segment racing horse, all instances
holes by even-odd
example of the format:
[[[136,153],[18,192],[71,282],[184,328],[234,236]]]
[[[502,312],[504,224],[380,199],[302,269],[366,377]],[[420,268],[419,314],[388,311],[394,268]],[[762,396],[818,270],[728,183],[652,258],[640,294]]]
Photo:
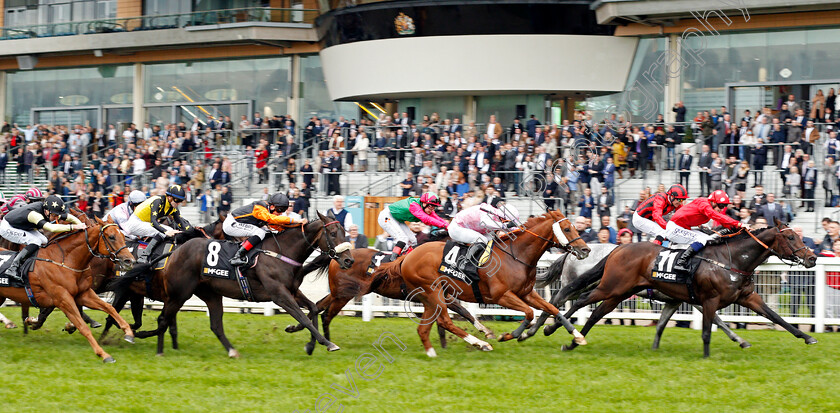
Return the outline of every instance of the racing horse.
[[[116,361],[100,347],[88,327],[83,322],[77,306],[81,305],[104,311],[114,318],[125,333],[124,340],[134,343],[134,335],[128,323],[116,312],[112,306],[100,299],[92,289],[93,278],[89,270],[90,261],[95,257],[106,258],[119,262],[122,266],[130,266],[135,260],[126,248],[124,237],[115,224],[106,223],[97,218],[92,221],[79,211],[72,210],[68,211],[87,225],[86,229],[73,231],[52,237],[46,245],[37,252],[33,268],[28,275],[30,288],[20,288],[4,287],[0,288],[0,304],[8,298],[20,303],[25,307],[33,306],[58,307],[87,339],[97,355],[107,364]]]
[[[546,273],[537,277],[536,288],[541,288],[559,281],[560,288],[551,298],[549,302],[559,308],[564,305],[567,301],[576,299],[582,294],[595,288],[600,280],[596,274],[590,280],[582,276],[618,247],[612,244],[590,244],[592,251],[587,258],[580,260],[568,253],[562,255],[550,265]],[[682,303],[656,290],[642,290],[637,296],[661,301],[665,304],[658,322],[653,345],[653,349],[658,349],[661,336],[668,322]],[[719,326],[730,339],[738,344],[743,348],[747,348],[752,345],[733,332],[716,314],[713,322]],[[547,319],[548,315],[543,312],[531,328],[520,336],[519,340],[522,341],[534,335]],[[559,326],[553,325],[545,327],[549,335]],[[701,307],[694,305],[701,312]]]
[[[316,303],[317,307],[316,313],[320,313],[324,335],[329,341],[330,337],[329,327],[332,321],[350,300],[372,293],[376,293],[391,299],[405,300],[407,296],[404,283],[401,278],[386,277],[384,273],[379,273],[377,278],[367,274],[368,267],[374,257],[379,251],[368,248],[358,248],[351,251],[355,263],[349,268],[343,269],[328,256],[323,254],[304,266],[301,271],[305,274],[315,271],[321,272],[327,271],[329,279],[329,293]],[[483,325],[467,310],[456,301],[447,303],[448,308],[466,319],[484,334],[486,338],[494,339],[495,335],[491,330]],[[445,330],[438,323],[438,329],[442,348],[446,346]],[[285,328],[287,332],[294,332],[302,330],[304,326],[299,324]],[[310,355],[316,344],[312,341],[306,345],[306,350]]]
[[[598,276],[602,279],[595,289],[581,296],[566,314],[569,318],[583,306],[602,301],[593,312],[581,332],[584,336],[603,316],[611,311],[623,300],[644,289],[653,288],[678,300],[701,305],[703,314],[702,336],[705,358],[710,356],[711,325],[716,311],[734,303],[748,308],[780,325],[796,337],[804,340],[806,344],[813,344],[818,341],[789,324],[770,308],[755,291],[753,271],[771,255],[812,269],[816,264],[816,255],[808,249],[790,227],[776,219],[773,227],[769,227],[752,232],[744,229],[709,243],[699,256],[701,261],[689,284],[665,282],[653,278],[652,271],[657,256],[663,248],[652,243],[637,243],[622,245],[583,276]],[[573,349],[579,344],[573,341],[565,350]]]
[[[298,289],[305,274],[300,271],[301,264],[317,247],[339,262],[342,268],[348,268],[354,264],[343,228],[332,216],[328,217],[318,213],[318,219],[308,223],[288,226],[282,232],[269,234],[257,256],[264,255],[253,266],[243,269],[243,274],[250,284],[250,300],[259,302],[272,301],[308,328],[316,340],[330,351],[340,350],[338,346],[330,342],[319,333],[316,326],[300,309]],[[237,299],[249,299],[243,292],[237,280],[207,277],[202,271],[210,242],[219,242],[203,239],[193,239],[174,251],[163,271],[162,281],[166,292],[163,309],[158,319],[158,329],[136,333],[139,338],[158,336],[157,354],[163,355],[163,334],[175,319],[177,312],[190,297],[194,294],[205,302],[210,316],[211,328],[227,351],[229,357],[238,358],[239,354],[224,335],[222,296]]]
[[[534,289],[538,260],[549,247],[556,246],[573,251],[578,258],[586,258],[590,250],[566,217],[560,212],[550,210],[540,216],[534,217],[495,240],[488,261],[478,269],[478,287],[481,297],[477,297],[470,284],[462,280],[438,275],[445,243],[429,243],[418,246],[410,253],[380,267],[374,275],[382,271],[388,277],[402,277],[409,291],[409,298],[415,298],[424,305],[424,313],[418,328],[418,333],[429,357],[435,357],[436,353],[429,340],[430,323],[436,321],[444,328],[481,350],[491,351],[492,347],[487,343],[465,332],[452,322],[447,311],[443,311],[451,299],[498,304],[524,313],[529,324],[534,315],[532,306],[556,316],[557,321],[566,327],[580,344],[587,344],[582,336],[557,308],[544,300]],[[500,341],[518,338],[523,332],[527,324],[522,324],[515,332],[502,335]]]

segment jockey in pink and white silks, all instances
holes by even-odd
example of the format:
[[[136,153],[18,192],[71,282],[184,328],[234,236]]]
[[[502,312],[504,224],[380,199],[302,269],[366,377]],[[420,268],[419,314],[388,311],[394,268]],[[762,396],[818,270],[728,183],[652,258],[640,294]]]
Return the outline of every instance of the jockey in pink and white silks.
[[[497,197],[489,204],[483,203],[463,210],[457,213],[448,226],[448,233],[453,240],[471,245],[467,255],[476,262],[484,251],[489,240],[488,234],[500,230],[517,226],[519,219],[519,213],[514,207],[505,205],[504,201]],[[458,265],[465,266],[467,262],[463,262]]]
[[[0,217],[4,216],[12,210],[25,205],[31,202],[41,201],[45,198],[43,194],[37,187],[32,187],[24,193],[16,195],[5,201],[5,202],[0,208]]]

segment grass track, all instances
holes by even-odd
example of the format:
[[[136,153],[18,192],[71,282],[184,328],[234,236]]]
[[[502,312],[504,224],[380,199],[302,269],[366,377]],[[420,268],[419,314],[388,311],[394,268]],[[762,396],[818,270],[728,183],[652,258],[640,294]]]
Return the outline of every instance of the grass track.
[[[840,370],[837,365],[840,334],[817,334],[818,344],[809,346],[785,332],[747,331],[741,334],[755,346],[743,351],[719,332],[713,334],[711,359],[703,360],[699,331],[668,328],[659,351],[650,350],[654,329],[642,327],[598,326],[587,336],[591,345],[562,353],[559,346],[571,337],[560,332],[547,338],[541,334],[524,343],[492,343],[496,351],[485,353],[474,351],[459,339],[443,350],[435,343],[439,358],[427,359],[416,334],[416,325],[408,319],[378,319],[366,324],[357,318],[341,317],[332,325],[333,339],[343,350],[328,354],[321,345],[310,358],[303,351],[306,333],[287,334],[283,330],[291,317],[225,314],[227,335],[243,356],[241,360],[229,360],[202,313],[179,313],[180,351],[167,350],[165,358],[155,357],[155,339],[140,340],[133,346],[122,341],[104,347],[117,359],[116,365],[103,365],[78,333],[71,336],[59,331],[67,318],[55,313],[45,328],[24,338],[20,329],[0,331],[0,370],[4,379],[0,392],[1,411],[156,411],[160,412],[201,411],[317,411],[316,402],[324,392],[334,394],[347,412],[382,412],[434,411],[463,412],[628,411],[649,412],[840,411]],[[373,380],[362,380],[355,371],[356,357],[367,352],[378,354],[371,345],[385,330],[393,333],[407,345],[406,352],[390,346],[394,364],[383,363],[381,375]],[[355,398],[331,389],[331,385],[350,387],[344,372],[349,368],[359,393]],[[487,324],[498,333],[512,330],[516,324],[493,322]],[[19,321],[19,309],[3,307],[3,314]],[[145,326],[152,326],[158,313],[146,311]],[[92,312],[95,319],[104,320],[102,313]],[[337,404],[327,411],[339,411]]]

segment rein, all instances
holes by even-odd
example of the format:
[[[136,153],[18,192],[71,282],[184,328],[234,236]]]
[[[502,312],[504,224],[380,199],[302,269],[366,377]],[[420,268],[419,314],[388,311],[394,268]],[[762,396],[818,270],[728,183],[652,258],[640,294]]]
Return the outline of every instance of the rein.
[[[515,227],[520,231],[527,233],[548,243],[546,249],[557,247],[562,249],[567,252],[571,252],[570,244],[583,238],[580,236],[568,241],[568,243],[564,245],[554,240],[546,238],[534,232],[527,228],[523,225]],[[537,265],[533,265],[520,260],[512,250],[512,244],[508,244],[508,248],[500,248],[501,251],[508,255],[516,261],[524,265],[529,268],[537,268]],[[554,221],[554,223],[559,223],[565,221],[569,221],[568,217],[564,217],[558,221]],[[504,236],[510,237],[510,233],[515,232],[513,231],[501,235],[500,239],[506,237]],[[550,210],[548,213],[552,220],[555,218],[552,212]]]
[[[93,257],[109,260],[116,263],[118,254],[128,247],[125,245],[115,251],[109,241],[105,241],[105,246],[108,251],[108,255],[99,254],[91,245],[88,236],[87,226],[84,230],[77,230],[64,233],[53,238],[47,242],[46,247],[52,244],[58,245],[58,242],[77,234],[84,232],[85,238],[85,244]],[[86,268],[80,269],[73,268],[62,262],[58,262],[51,259],[36,257],[36,260],[49,263],[75,272],[80,273],[90,270],[90,264]],[[103,239],[104,231],[110,226],[118,226],[114,223],[110,223],[99,226],[99,233],[93,246],[98,246],[99,242]]]
[[[796,253],[808,247],[804,245],[791,252],[793,259],[785,258],[777,251],[759,239],[749,230],[745,228],[741,228],[739,231],[729,234],[721,234],[715,231],[714,231],[720,238],[731,238],[744,232],[745,232],[755,241],[766,250],[770,251],[770,253],[778,257],[782,261],[789,260],[788,265],[792,266],[800,264],[804,261],[796,255]],[[753,275],[753,272],[747,272],[728,267],[715,261],[701,257],[698,257],[727,270],[744,275]],[[788,230],[793,231],[793,229],[788,227],[779,230],[780,233]],[[731,260],[731,251],[730,253],[730,262]],[[728,242],[725,244],[729,247]]]

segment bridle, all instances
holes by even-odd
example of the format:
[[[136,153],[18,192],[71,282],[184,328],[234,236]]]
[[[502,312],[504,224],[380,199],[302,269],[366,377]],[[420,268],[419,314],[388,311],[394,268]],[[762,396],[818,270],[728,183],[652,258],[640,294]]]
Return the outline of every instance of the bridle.
[[[116,223],[107,223],[100,226],[99,231],[95,245],[98,246],[99,241],[104,241],[105,246],[108,253],[107,255],[100,254],[92,248],[88,240],[88,234],[87,227],[84,229],[86,246],[87,246],[92,256],[103,259],[108,259],[116,264],[118,260],[118,255],[123,249],[127,249],[128,245],[123,245],[123,247],[116,249],[106,237],[104,237],[106,229],[111,226],[119,227]]]
[[[338,259],[338,255],[352,248],[349,242],[345,241],[343,244],[335,245],[333,241],[327,233],[325,237],[328,248],[327,254],[333,259]],[[335,220],[324,224],[315,239],[318,239],[322,232],[326,234],[326,229],[331,225],[340,225],[339,221]],[[314,249],[319,247],[315,243],[308,240],[304,231],[304,225],[300,226],[305,241],[306,241],[310,249]]]
[[[804,263],[804,259],[803,259],[796,255],[796,253],[808,247],[804,245],[803,246],[794,250],[789,254],[794,258],[789,258],[783,257],[780,253],[763,242],[756,237],[748,230],[746,230],[749,235],[757,242],[763,247],[777,257],[783,262],[786,260],[791,261],[787,264],[792,265],[798,265]],[[793,229],[789,227],[781,229],[776,228],[781,233],[786,230],[793,231]]]
[[[571,242],[572,243],[583,238],[580,235],[577,237],[568,241],[568,243],[564,245],[556,240],[547,238],[540,235],[524,227],[524,225],[519,225],[518,229],[546,242],[547,244],[546,249],[554,247],[560,248],[567,252],[572,252]],[[519,259],[512,251],[512,244],[509,244],[509,248],[498,248],[516,261],[531,268],[535,268],[538,266],[529,264]],[[558,221],[554,221],[552,225],[567,221],[571,221],[565,216]],[[547,212],[553,221],[555,217],[552,210]]]

